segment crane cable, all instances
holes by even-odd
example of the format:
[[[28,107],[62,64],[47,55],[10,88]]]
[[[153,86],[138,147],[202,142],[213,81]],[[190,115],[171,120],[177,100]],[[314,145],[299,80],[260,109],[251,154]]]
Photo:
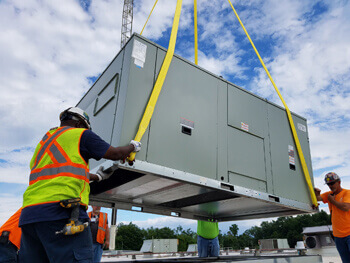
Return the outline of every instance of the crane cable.
[[[289,123],[291,128],[295,144],[296,144],[297,151],[300,157],[300,160],[302,167],[305,179],[307,183],[310,192],[311,198],[313,205],[317,207],[318,205],[317,200],[312,183],[310,177],[309,173],[305,160],[302,150],[291,114],[289,109],[277,87],[272,78],[268,70],[265,65],[248,33],[244,26],[230,0],[228,0],[240,24],[244,31],[259,59],[269,78],[276,91],[284,106],[287,114]]]
[[[144,25],[140,34],[141,36],[145,28],[152,13],[158,1],[159,0],[156,0],[148,17]]]
[[[175,48],[180,17],[182,4],[182,0],[177,0],[177,3],[173,22],[171,34],[169,42],[168,49],[156,81],[152,92],[144,113],[134,140],[137,141],[141,141],[142,137],[146,130],[148,126],[152,116],[161,90],[167,74],[169,68],[172,60]],[[132,152],[128,158],[128,162],[134,162],[136,152]]]

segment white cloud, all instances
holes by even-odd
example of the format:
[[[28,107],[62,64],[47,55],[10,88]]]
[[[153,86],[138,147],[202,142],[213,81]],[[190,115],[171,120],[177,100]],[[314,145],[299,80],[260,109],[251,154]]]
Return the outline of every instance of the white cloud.
[[[2,226],[17,210],[21,207],[22,201],[22,195],[18,196],[11,195],[7,194],[0,194],[0,226]]]
[[[350,137],[349,113],[350,101],[350,34],[350,20],[348,15],[350,8],[349,2],[335,2],[329,5],[329,14],[320,18],[316,22],[303,26],[302,30],[292,30],[287,34],[281,34],[286,41],[280,42],[279,48],[275,49],[274,58],[267,58],[267,66],[289,107],[293,111],[307,117],[309,124],[309,132],[314,169],[330,168],[336,166],[342,166],[343,176],[349,176],[350,161],[349,163],[350,147],[346,142]],[[282,105],[264,71],[258,68],[258,75],[251,84],[252,90],[264,97],[266,97]],[[274,27],[269,27],[269,21],[262,26],[275,31],[271,33],[279,35],[279,24],[275,20]],[[259,24],[260,19],[251,19],[250,23]],[[297,8],[296,13],[302,14],[301,9]],[[284,9],[283,14],[289,13],[289,9]],[[270,33],[262,29],[263,35]]]
[[[154,39],[156,40],[162,37],[165,31],[169,30],[173,23],[173,19],[176,7],[177,1],[158,1],[158,2],[144,30],[143,35],[148,38]],[[146,0],[141,2],[135,2],[134,15],[134,32],[140,33],[154,4],[155,0]],[[178,34],[180,34],[182,30],[186,30],[191,24],[191,14],[189,13],[189,9],[193,3],[191,0],[183,0]]]
[[[29,166],[29,162],[33,154],[34,149],[30,148],[20,149],[15,151],[7,152],[8,151],[0,152],[0,160],[6,160],[6,162],[0,162],[0,182],[12,183],[16,183],[28,185],[30,171]]]

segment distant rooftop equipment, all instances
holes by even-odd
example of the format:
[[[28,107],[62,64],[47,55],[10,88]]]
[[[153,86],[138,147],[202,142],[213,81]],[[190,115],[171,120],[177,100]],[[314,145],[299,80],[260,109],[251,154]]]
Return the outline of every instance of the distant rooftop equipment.
[[[189,244],[188,247],[187,252],[189,253],[193,253],[198,252],[198,249],[197,244]]]
[[[312,249],[318,249],[324,247],[335,246],[335,243],[332,237],[332,225],[323,225],[325,226],[307,227],[303,228],[303,232],[305,243],[307,248]]]
[[[261,239],[263,240],[259,240],[259,249],[289,249],[290,247],[287,239]]]
[[[145,253],[174,253],[178,252],[178,239],[153,239],[151,240],[144,240],[143,244],[140,250],[140,252]]]
[[[99,184],[91,183],[91,200],[107,207],[195,219],[226,221],[283,216],[313,212],[309,191],[303,175],[298,156],[286,114],[284,109],[176,55],[172,61],[150,123],[142,139],[142,149],[136,156],[136,161],[133,166],[102,160],[98,162],[92,160],[89,165],[93,173],[101,164],[106,168],[114,165],[118,167],[113,176]],[[125,45],[77,105],[83,109],[90,115],[93,130],[113,146],[127,145],[135,135],[166,52],[164,48],[135,33]],[[312,171],[307,124],[306,119],[293,113],[293,117],[309,171]]]

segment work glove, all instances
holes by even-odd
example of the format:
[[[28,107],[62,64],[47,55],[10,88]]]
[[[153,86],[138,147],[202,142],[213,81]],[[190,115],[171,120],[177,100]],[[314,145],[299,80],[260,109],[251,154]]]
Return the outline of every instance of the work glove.
[[[112,171],[107,173],[103,171],[104,169],[104,167],[102,166],[100,166],[96,173],[96,174],[98,177],[99,178],[98,181],[99,182],[103,180],[107,179],[112,175],[114,171],[112,169]]]
[[[134,151],[132,152],[139,152],[141,149],[141,143],[137,141],[131,140],[130,145],[131,143],[134,147]]]

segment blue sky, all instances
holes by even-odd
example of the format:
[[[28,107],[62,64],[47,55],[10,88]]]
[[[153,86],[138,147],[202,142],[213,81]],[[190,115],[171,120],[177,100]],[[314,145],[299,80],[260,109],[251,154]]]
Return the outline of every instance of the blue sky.
[[[0,132],[0,226],[21,204],[21,199],[28,182],[29,160],[38,141],[47,129],[58,125],[58,114],[67,107],[75,105],[120,49],[120,36],[122,4],[120,0],[99,1],[67,0],[42,2],[37,0],[0,1],[0,27],[2,34],[0,41],[0,118],[2,125]],[[290,109],[308,119],[310,141],[315,184],[323,190],[327,190],[322,181],[323,174],[332,170],[342,176],[344,188],[350,188],[350,115],[350,2],[342,0],[325,1],[303,0],[239,0],[232,2],[235,7]],[[199,43],[199,66],[222,76],[232,82],[276,103],[282,105],[226,0],[198,1]],[[167,48],[176,0],[159,0],[143,35]],[[183,5],[175,53],[194,61],[192,0],[183,0]],[[132,221],[142,227],[176,227],[180,224],[185,228],[195,228],[195,221],[124,211],[118,213],[118,222]],[[133,30],[139,34],[155,0],[135,1]],[[237,223],[242,231],[254,225],[259,225],[262,220],[248,220]],[[226,232],[230,223],[221,224],[222,231]]]

